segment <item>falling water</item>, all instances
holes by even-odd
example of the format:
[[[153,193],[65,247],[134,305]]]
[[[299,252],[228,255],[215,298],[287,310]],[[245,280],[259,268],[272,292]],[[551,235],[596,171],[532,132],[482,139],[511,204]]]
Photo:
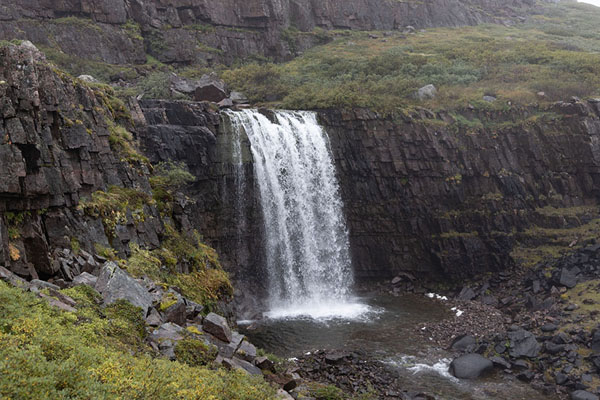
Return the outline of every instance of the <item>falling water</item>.
[[[270,311],[267,315],[274,318],[299,316],[324,317],[353,317],[363,313],[367,308],[351,300],[352,273],[348,239],[336,175],[329,148],[327,135],[317,122],[315,113],[309,112],[274,111],[271,119],[256,110],[246,110],[228,113],[238,141],[242,131],[248,137],[254,162],[255,178],[259,189],[261,206],[265,225]]]

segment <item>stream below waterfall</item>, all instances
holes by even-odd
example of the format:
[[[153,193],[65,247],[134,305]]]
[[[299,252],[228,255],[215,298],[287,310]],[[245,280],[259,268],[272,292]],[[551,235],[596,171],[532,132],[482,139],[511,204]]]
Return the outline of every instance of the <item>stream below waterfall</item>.
[[[269,295],[264,319],[239,325],[253,343],[272,353],[287,358],[300,356],[318,349],[361,351],[373,359],[384,363],[397,372],[405,390],[424,390],[441,399],[548,399],[528,385],[501,374],[477,381],[460,381],[449,375],[448,369],[450,354],[434,346],[418,331],[424,323],[437,322],[452,315],[443,304],[421,296],[395,297],[371,294],[357,297],[352,294],[353,278],[348,232],[343,211],[343,203],[327,134],[319,124],[316,113],[301,111],[242,110],[225,112],[224,117],[232,132],[232,157],[236,183],[236,204],[239,232],[245,225],[244,205],[246,182],[242,145],[249,146],[263,219],[266,284]]]
[[[484,400],[553,399],[511,376],[499,372],[478,381],[458,380],[447,373],[452,354],[431,344],[417,332],[424,323],[439,321],[451,316],[451,312],[443,303],[416,295],[394,296],[369,294],[357,299],[369,306],[372,311],[354,319],[323,319],[308,317],[266,318],[259,321],[241,321],[240,328],[254,344],[280,357],[291,358],[320,349],[329,349],[367,352],[373,359],[381,361],[397,371],[403,387],[408,390],[422,390],[444,400]]]

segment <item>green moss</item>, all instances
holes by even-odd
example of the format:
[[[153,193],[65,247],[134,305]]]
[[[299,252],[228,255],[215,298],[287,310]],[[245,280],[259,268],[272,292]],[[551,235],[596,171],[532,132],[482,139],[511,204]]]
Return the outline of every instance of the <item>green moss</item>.
[[[178,341],[175,347],[175,353],[177,360],[191,366],[204,366],[209,364],[214,361],[218,353],[218,349],[214,346],[205,344],[203,341],[194,339],[184,339],[179,341]]]
[[[167,400],[226,399],[262,400],[275,398],[274,390],[260,377],[251,377],[237,371],[213,370],[199,366],[193,367],[183,363],[150,357],[150,348],[142,341],[130,342],[131,336],[123,341],[122,329],[131,330],[133,336],[137,336],[139,319],[132,306],[122,303],[107,307],[103,312],[92,300],[98,295],[81,286],[65,291],[79,302],[76,314],[59,311],[34,295],[0,282],[0,391],[2,397],[14,399],[162,399]],[[139,346],[146,346],[147,351],[140,351]]]
[[[75,255],[78,255],[81,249],[81,247],[80,243],[78,239],[74,237],[72,237],[70,241],[71,249]]]
[[[149,205],[153,205],[153,201],[150,195],[136,189],[124,188],[116,186],[111,186],[105,191],[98,191],[93,193],[90,199],[82,199],[77,207],[86,214],[95,218],[101,218],[103,223],[106,235],[109,239],[114,238],[116,226],[126,224],[127,220],[128,211],[131,212],[135,223],[145,220],[144,207]]]

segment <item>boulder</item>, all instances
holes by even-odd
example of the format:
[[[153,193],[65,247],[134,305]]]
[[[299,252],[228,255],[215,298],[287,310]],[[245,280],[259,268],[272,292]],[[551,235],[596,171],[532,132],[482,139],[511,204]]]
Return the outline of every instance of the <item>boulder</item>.
[[[566,268],[562,268],[560,275],[559,283],[564,286],[568,288],[573,288],[577,283],[577,276],[573,271]]]
[[[571,400],[599,400],[599,397],[587,391],[583,390],[577,390],[573,392],[570,395]]]
[[[227,89],[224,81],[220,79],[214,74],[208,74],[202,76],[200,80],[197,82],[197,86],[194,92],[194,99],[197,101],[204,101],[219,102],[228,97],[227,93]]]
[[[535,337],[532,333],[522,329],[517,329],[519,330],[509,332],[508,336],[510,343],[509,353],[511,357],[516,358],[526,357],[533,358],[538,356],[541,346],[537,341]]]
[[[165,323],[160,326],[156,329],[150,333],[150,338],[158,342],[162,341],[167,340],[177,341],[183,339],[184,329],[176,324],[170,323]]]
[[[123,299],[138,307],[142,308],[144,317],[148,314],[148,310],[152,305],[152,297],[142,285],[120,268],[113,262],[106,262],[102,268],[96,283],[95,288],[102,296],[105,303],[110,304],[120,299]]]
[[[495,102],[497,100],[496,97],[488,95],[484,95],[486,96],[483,96],[483,100],[487,102]]]
[[[73,282],[72,282],[74,286],[79,285],[87,285],[93,287],[95,286],[98,278],[95,276],[87,272],[83,272],[83,273],[75,277],[74,276]]]
[[[163,300],[169,303],[161,303],[161,310],[163,314],[164,318],[166,322],[172,322],[178,325],[184,325],[186,321],[186,317],[187,313],[186,304],[183,298],[178,294],[171,291],[167,293],[168,300]],[[162,305],[167,304],[167,305],[163,310]]]
[[[242,341],[238,348],[236,352],[236,355],[245,360],[251,362],[256,358],[257,352],[256,347],[251,343],[245,340],[243,341]]]
[[[257,357],[254,362],[256,366],[262,370],[267,370],[273,372],[274,372],[274,363],[269,359],[267,357],[261,356],[262,357]]]
[[[474,290],[469,287],[465,286],[465,288],[464,286],[459,294],[458,293],[457,299],[463,301],[469,301],[475,298],[477,295]]]
[[[82,74],[77,77],[78,79],[88,83],[98,83],[99,81],[97,79],[90,75]]]
[[[47,289],[60,290],[60,287],[56,285],[49,282],[43,281],[38,279],[34,279],[30,281],[30,285],[34,286],[39,289]]]
[[[203,327],[204,331],[212,335],[222,341],[228,343],[230,343],[232,339],[232,334],[230,329],[225,319],[225,318],[214,313],[209,313],[204,319],[203,323]]]
[[[597,353],[600,352],[600,324],[593,332],[590,346],[593,352]]]
[[[453,360],[450,365],[449,372],[454,376],[460,379],[475,379],[479,377],[483,374],[493,369],[493,362],[478,354],[465,354]]]
[[[230,369],[235,369],[246,372],[251,375],[262,375],[262,371],[258,368],[252,364],[244,360],[235,357],[229,359],[227,358],[223,359],[222,364]]]
[[[470,352],[474,351],[477,346],[477,342],[476,338],[470,335],[461,335],[456,338],[451,345],[451,349],[456,351],[465,352]]]
[[[437,89],[436,88],[433,84],[429,84],[425,86],[418,89],[416,93],[415,92],[415,97],[420,100],[432,99],[436,97],[437,93]]]
[[[511,364],[503,358],[498,356],[495,356],[490,359],[492,362],[494,366],[505,369],[509,369],[511,368]]]
[[[21,278],[7,269],[2,266],[0,266],[0,279],[14,286],[19,287],[24,289],[29,287],[30,285],[27,281]]]
[[[146,318],[146,323],[150,326],[156,327],[161,325],[164,321],[162,317],[158,311],[154,308],[152,308]]]

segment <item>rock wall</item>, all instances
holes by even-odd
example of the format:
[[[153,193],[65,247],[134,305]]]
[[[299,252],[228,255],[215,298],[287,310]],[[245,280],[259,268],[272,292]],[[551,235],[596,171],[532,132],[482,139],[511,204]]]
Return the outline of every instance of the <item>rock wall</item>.
[[[382,118],[368,111],[343,112],[333,111],[322,113],[322,121],[328,131],[337,163],[351,236],[355,267],[360,277],[390,277],[402,271],[425,276],[444,276],[448,278],[465,278],[482,272],[506,269],[514,264],[510,255],[518,233],[539,222],[538,208],[550,205],[559,208],[598,204],[600,117],[598,103],[577,102],[557,104],[554,109],[556,115],[545,122],[515,122],[530,119],[538,110],[514,110],[504,113],[466,110],[463,115],[470,120],[478,118],[491,126],[479,128],[461,127],[444,123],[453,119],[448,115],[431,113],[423,110],[403,119]],[[547,228],[561,228],[561,224],[554,220]]]
[[[223,62],[230,63],[236,60],[254,56],[286,59],[324,39],[317,35],[296,34],[283,39],[282,34],[287,28],[294,28],[302,32],[311,32],[316,28],[332,29],[385,30],[403,29],[409,25],[417,28],[470,25],[486,22],[514,23],[535,5],[533,0],[436,0],[414,1],[378,0],[254,0],[248,1],[226,0],[68,0],[58,2],[46,0],[9,1],[0,0],[0,39],[27,39],[39,44],[57,48],[68,54],[83,58],[116,64],[145,62],[144,50],[164,62],[182,64]]]
[[[149,207],[144,210],[147,218],[134,224],[129,215],[116,228],[116,237],[109,240],[101,219],[87,216],[77,208],[82,198],[89,198],[98,190],[106,191],[111,186],[126,187],[149,193],[148,171],[144,163],[132,163],[112,148],[110,140],[110,127],[120,122],[128,125],[128,113],[124,105],[114,101],[101,88],[93,89],[55,70],[29,42],[18,46],[0,46],[0,263],[24,278],[46,278],[63,274],[55,250],[77,246],[93,253],[95,245],[111,246],[126,254],[130,240],[149,246],[158,246],[162,223],[155,208]]]
[[[463,118],[486,120],[486,126],[475,129],[455,125],[453,117],[424,110],[399,118],[384,118],[366,110],[346,112],[330,110],[320,112],[320,118],[329,135],[338,171],[348,224],[355,271],[359,280],[390,278],[403,271],[426,278],[463,279],[482,273],[507,269],[514,265],[511,253],[520,232],[539,222],[550,228],[563,227],[561,218],[540,221],[539,208],[550,205],[558,209],[584,205],[597,205],[600,179],[600,110],[595,102],[557,103],[548,118],[535,117],[540,110],[515,109],[503,112],[463,110]],[[231,159],[231,135],[225,124],[203,105],[146,101],[141,104],[150,126],[140,138],[151,161],[174,159],[186,162],[199,180],[188,194],[197,201],[190,218],[216,248],[236,277],[252,278],[252,290],[263,287],[264,278],[260,268],[264,264],[262,224],[258,200],[254,192],[246,192],[244,213],[247,219],[246,228],[241,235],[236,232],[239,222],[235,201],[235,169]],[[248,143],[243,141],[247,187],[254,188]]]

